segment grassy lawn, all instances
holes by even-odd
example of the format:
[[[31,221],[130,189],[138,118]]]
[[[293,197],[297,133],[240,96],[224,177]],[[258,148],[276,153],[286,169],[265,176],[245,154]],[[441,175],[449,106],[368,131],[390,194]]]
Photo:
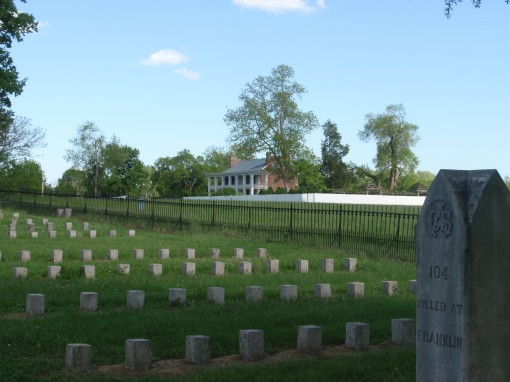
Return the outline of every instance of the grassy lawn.
[[[371,350],[363,353],[340,351],[321,357],[292,357],[275,362],[236,364],[226,367],[197,367],[171,380],[276,380],[414,381],[414,351],[386,345],[391,338],[391,318],[415,318],[415,297],[407,289],[408,280],[415,278],[415,263],[368,257],[297,245],[248,240],[214,234],[169,234],[137,229],[135,237],[127,237],[127,227],[99,221],[90,221],[90,228],[97,231],[97,238],[89,238],[82,229],[83,220],[29,215],[21,211],[17,226],[17,239],[8,239],[7,230],[13,211],[4,210],[0,240],[1,261],[0,270],[0,380],[123,380],[127,378],[154,380],[169,378],[156,373],[135,375],[105,374],[97,371],[84,376],[74,376],[65,371],[65,348],[68,343],[87,343],[93,346],[93,363],[98,366],[123,364],[125,339],[146,338],[152,340],[153,362],[184,358],[184,340],[186,335],[199,334],[211,336],[211,356],[215,359],[239,354],[238,336],[241,329],[260,329],[264,331],[265,351],[273,356],[296,348],[298,325],[318,325],[322,327],[324,348],[341,348],[345,340],[345,324],[354,320],[370,323]],[[27,293],[43,293],[45,297],[45,315],[38,317],[29,316],[24,313]],[[79,310],[80,291],[98,292],[100,308],[94,314]],[[61,276],[54,280],[47,279],[47,267],[53,265],[50,260],[52,249],[62,249],[63,257]],[[183,276],[181,272],[185,248],[196,248],[196,276]],[[145,307],[141,310],[131,310],[126,307],[126,292],[136,289],[145,291]],[[220,261],[225,262],[225,276],[212,276],[208,250],[213,247],[221,249]],[[253,262],[252,275],[241,275],[238,271],[238,260],[232,258],[232,248],[245,248],[244,260]],[[268,274],[265,270],[265,260],[254,256],[258,247],[268,248],[268,259],[279,259],[279,274]],[[246,303],[244,287],[252,285],[264,286],[264,301],[257,303]],[[278,288],[285,283],[298,285],[298,300],[289,302],[280,301]],[[171,306],[168,302],[168,288],[186,288],[187,300],[183,306]],[[225,287],[225,304],[221,306],[207,302],[207,287]],[[352,281],[365,282],[365,298],[348,298],[347,283]],[[383,279],[399,281],[399,290],[395,296],[384,296],[380,290]],[[331,283],[332,297],[326,300],[315,297],[314,288],[317,283]],[[343,270],[344,257],[358,257],[358,270],[353,273]],[[82,276],[80,267],[85,264],[96,265],[96,279],[88,280]],[[322,258],[335,258],[335,272],[325,273],[319,269]],[[49,238],[42,223],[42,218],[49,218],[56,226],[57,238]],[[304,275],[295,271],[295,262],[299,259],[309,260],[309,272]],[[13,279],[12,268],[22,266],[28,269],[28,279]],[[39,236],[36,240],[28,237],[26,218],[32,218]],[[163,263],[163,276],[149,275],[148,268],[151,263]],[[93,261],[85,263],[79,260],[82,249],[92,249]],[[79,237],[69,239],[64,226],[67,221],[71,221]],[[120,275],[115,268],[120,263],[130,264],[130,275]],[[19,261],[20,250],[31,250],[31,261],[24,264]],[[119,261],[106,261],[107,249],[118,249]],[[169,248],[171,258],[162,260],[157,255],[160,248]],[[132,253],[135,248],[144,249],[145,259],[135,260]],[[110,229],[117,229],[117,237],[107,237]]]

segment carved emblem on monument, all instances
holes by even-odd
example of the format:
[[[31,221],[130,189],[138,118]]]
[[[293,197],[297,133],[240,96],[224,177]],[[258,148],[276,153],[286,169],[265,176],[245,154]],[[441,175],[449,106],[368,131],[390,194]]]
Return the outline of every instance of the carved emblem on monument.
[[[453,227],[452,222],[452,212],[448,205],[446,201],[440,199],[433,202],[431,206],[428,218],[427,223],[428,232],[434,237],[441,237],[446,238],[450,236],[452,232]]]

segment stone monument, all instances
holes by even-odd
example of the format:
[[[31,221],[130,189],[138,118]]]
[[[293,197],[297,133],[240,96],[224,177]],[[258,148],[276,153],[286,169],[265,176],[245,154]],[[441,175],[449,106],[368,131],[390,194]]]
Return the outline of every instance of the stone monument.
[[[465,382],[482,381],[510,381],[510,193],[496,170],[459,171],[455,170],[441,170],[429,190],[416,227],[417,268],[416,315],[416,380],[420,382],[461,381]]]

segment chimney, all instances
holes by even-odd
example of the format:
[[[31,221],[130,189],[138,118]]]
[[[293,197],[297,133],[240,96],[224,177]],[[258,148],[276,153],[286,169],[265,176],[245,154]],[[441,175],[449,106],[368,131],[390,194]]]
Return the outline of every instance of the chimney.
[[[234,156],[231,156],[230,159],[230,168],[231,168],[236,165],[241,161],[240,159]]]

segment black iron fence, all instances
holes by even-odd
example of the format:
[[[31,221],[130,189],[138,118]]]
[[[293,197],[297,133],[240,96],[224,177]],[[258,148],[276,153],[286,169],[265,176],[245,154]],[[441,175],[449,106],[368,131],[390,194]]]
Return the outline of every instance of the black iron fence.
[[[415,260],[414,231],[420,208],[416,206],[349,205],[335,204],[283,202],[256,202],[178,199],[152,200],[112,198],[94,198],[78,196],[47,195],[0,191],[0,204],[38,213],[53,215],[62,209],[71,208],[73,215],[93,215],[101,219],[116,220],[134,227],[145,227],[165,231],[202,231],[227,232],[268,241],[289,242],[323,247],[336,248],[349,252],[411,260]]]

